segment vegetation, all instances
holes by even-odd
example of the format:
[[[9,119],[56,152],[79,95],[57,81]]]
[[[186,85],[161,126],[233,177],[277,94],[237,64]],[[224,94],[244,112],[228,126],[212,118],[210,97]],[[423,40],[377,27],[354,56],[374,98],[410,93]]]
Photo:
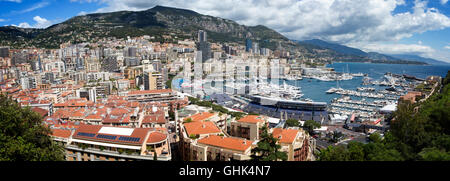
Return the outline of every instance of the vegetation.
[[[369,137],[370,142],[367,144],[351,142],[346,146],[330,147],[321,151],[319,156],[319,160],[326,161],[343,161],[356,160],[385,161],[396,161],[405,160],[409,161],[416,160],[432,161],[443,160],[450,161],[450,108],[450,83],[450,70],[443,82],[443,87],[441,91],[428,98],[424,103],[412,104],[408,102],[400,102],[397,110],[394,114],[394,118],[391,122],[390,130],[386,132],[384,138],[377,134],[374,134]],[[413,111],[417,106],[419,111]]]
[[[199,138],[199,135],[197,134],[198,135],[192,134],[188,136],[190,137],[188,138],[194,139],[194,140]]]
[[[239,119],[243,117],[247,113],[239,112],[235,112],[229,111],[225,108],[219,105],[214,104],[210,101],[201,101],[200,99],[192,97],[188,97],[190,103],[193,104],[205,107],[210,107],[215,111],[220,112],[218,113],[228,114],[237,119]]]
[[[286,122],[287,126],[292,127],[298,127],[299,125],[299,121],[295,119],[290,119],[286,120]]]
[[[192,119],[191,118],[187,118],[183,123],[188,123],[192,122]]]
[[[321,126],[321,124],[313,120],[308,120],[304,122],[303,128],[308,132],[309,132],[310,135],[313,135],[313,130],[317,128],[320,128]]]
[[[53,141],[49,135],[52,131],[43,124],[41,117],[38,113],[33,112],[30,108],[23,108],[16,102],[4,95],[0,95],[0,161],[59,161],[64,160],[64,148]]]
[[[280,152],[281,146],[277,144],[278,139],[274,138],[272,134],[268,132],[268,128],[265,126],[263,126],[262,131],[262,133],[260,137],[260,141],[257,143],[257,147],[253,148],[251,151],[251,159],[257,161],[276,161],[280,160],[285,161],[287,160],[287,154],[284,152]]]

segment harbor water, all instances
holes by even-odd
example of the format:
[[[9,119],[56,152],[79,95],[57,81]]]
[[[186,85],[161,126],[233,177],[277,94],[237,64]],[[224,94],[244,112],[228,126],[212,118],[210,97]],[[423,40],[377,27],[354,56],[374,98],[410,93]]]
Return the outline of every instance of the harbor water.
[[[386,72],[390,72],[396,74],[405,74],[415,76],[424,79],[428,76],[436,75],[438,76],[445,77],[449,69],[450,71],[450,66],[436,65],[411,65],[389,64],[356,63],[335,63],[327,65],[327,66],[335,69],[336,72],[361,73],[367,74],[373,80],[381,80]],[[337,87],[337,81],[320,81],[316,79],[311,79],[305,78],[302,80],[287,80],[286,84],[300,86],[305,98],[309,98],[315,101],[331,103],[329,102],[334,98],[341,97],[341,95],[335,94],[326,94],[326,91],[332,87]],[[353,79],[340,81],[338,86],[344,89],[356,90],[357,87],[367,87],[362,85],[361,85],[363,77],[354,77]],[[374,87],[378,90],[388,88],[381,86],[371,86],[369,87]]]

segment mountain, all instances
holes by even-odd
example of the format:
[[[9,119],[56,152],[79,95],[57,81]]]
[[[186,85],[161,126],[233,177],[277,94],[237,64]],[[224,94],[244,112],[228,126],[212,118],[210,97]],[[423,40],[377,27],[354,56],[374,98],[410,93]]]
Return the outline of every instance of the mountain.
[[[425,58],[417,55],[401,54],[391,54],[390,56],[405,60],[416,61],[424,62],[425,63],[435,65],[449,65],[450,63],[445,62],[437,60],[430,58]]]
[[[338,61],[350,61],[354,62],[363,61],[367,61],[375,63],[389,63],[410,64],[426,64],[429,62],[425,62],[414,59],[406,59],[398,57],[391,56],[374,52],[368,52],[368,53],[356,48],[353,48],[338,44],[339,43],[333,43],[317,39],[311,39],[313,40],[296,41],[296,42],[305,46],[307,44],[315,46],[326,49],[334,50],[338,54],[336,57]]]
[[[315,45],[324,48],[331,49],[339,53],[344,54],[360,56],[367,56],[367,53],[358,49],[345,46],[336,43],[332,43],[317,39],[314,39],[310,40],[300,41],[300,43],[303,43]]]
[[[13,48],[25,48],[29,47],[46,48],[59,48],[60,44],[69,42],[74,43],[91,42],[95,42],[101,39],[110,37],[123,38],[147,35],[154,37],[152,41],[165,42],[171,43],[186,39],[196,40],[198,30],[203,30],[207,32],[207,38],[209,42],[230,43],[236,43],[244,45],[247,38],[259,43],[259,47],[274,50],[281,48],[291,52],[290,57],[297,58],[302,58],[306,61],[313,60],[320,60],[324,62],[339,61],[374,62],[393,63],[417,63],[419,62],[395,61],[390,61],[393,57],[385,57],[381,55],[375,55],[379,60],[370,59],[369,54],[360,50],[333,43],[329,43],[321,40],[299,41],[293,41],[273,30],[262,25],[252,26],[241,25],[231,20],[200,14],[194,11],[183,9],[159,6],[156,6],[150,9],[142,11],[122,11],[106,13],[98,13],[72,17],[68,20],[44,29],[22,28],[14,27],[10,26],[0,27],[0,46],[10,46]]]
[[[43,48],[59,48],[60,44],[70,41],[74,43],[94,41],[106,37],[126,38],[128,36],[138,36],[147,35],[154,36],[156,41],[166,42],[167,40],[164,35],[171,35],[176,36],[179,40],[183,40],[187,38],[196,39],[197,33],[200,29],[205,30],[208,34],[208,41],[215,42],[227,42],[244,43],[245,39],[248,38],[260,43],[260,47],[275,49],[280,45],[284,48],[302,48],[296,44],[277,32],[262,25],[254,26],[248,26],[240,25],[233,21],[216,17],[205,15],[189,10],[158,6],[142,11],[123,11],[107,13],[97,13],[74,17],[64,22],[53,25],[45,29],[29,29],[13,27],[1,27],[0,32],[0,38],[3,40],[0,44],[16,47],[33,46]]]

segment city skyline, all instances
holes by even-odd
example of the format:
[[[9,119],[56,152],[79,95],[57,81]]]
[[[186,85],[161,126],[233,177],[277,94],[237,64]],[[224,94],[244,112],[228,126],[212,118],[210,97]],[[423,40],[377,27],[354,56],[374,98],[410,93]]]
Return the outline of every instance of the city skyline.
[[[412,54],[443,61],[450,62],[450,31],[449,4],[447,0],[435,1],[408,0],[370,1],[310,1],[306,0],[300,1],[284,1],[275,3],[246,1],[222,1],[220,8],[214,1],[201,1],[187,2],[174,0],[170,1],[130,1],[72,0],[62,1],[46,0],[40,1],[18,0],[0,0],[2,14],[0,14],[0,26],[13,25],[23,27],[45,28],[54,24],[63,22],[72,17],[89,13],[119,11],[123,10],[138,11],[147,9],[160,5],[193,10],[203,14],[229,19],[245,25],[264,25],[277,31],[293,40],[303,40],[317,38],[361,49],[367,52],[371,51],[388,54]],[[65,11],[52,11],[52,9],[61,9]],[[234,3],[239,3],[238,7]],[[253,7],[247,9],[243,7]]]

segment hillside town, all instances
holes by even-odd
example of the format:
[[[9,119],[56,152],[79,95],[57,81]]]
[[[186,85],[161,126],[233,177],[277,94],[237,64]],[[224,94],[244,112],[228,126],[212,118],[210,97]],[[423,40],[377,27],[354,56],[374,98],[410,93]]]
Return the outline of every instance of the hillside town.
[[[244,115],[239,117],[223,113],[212,108],[190,104],[188,96],[196,96],[172,88],[172,78],[184,69],[190,69],[184,65],[196,61],[196,53],[200,52],[201,59],[214,61],[237,58],[246,60],[257,57],[265,60],[280,59],[283,75],[291,73],[301,76],[299,69],[288,63],[289,51],[272,51],[248,40],[246,46],[211,43],[207,42],[206,32],[198,31],[199,41],[186,40],[175,43],[165,43],[153,42],[151,36],[123,39],[106,39],[95,43],[61,44],[59,49],[12,49],[8,47],[0,47],[0,84],[1,92],[11,97],[24,107],[28,107],[40,115],[48,127],[52,130],[51,137],[65,147],[65,159],[69,161],[124,160],[196,160],[201,161],[220,160],[224,161],[235,160],[250,160],[250,150],[256,146],[261,134],[262,127],[269,127],[270,117],[263,115]],[[282,151],[286,153],[289,161],[299,161],[314,160],[315,141],[310,135],[300,127],[270,127],[269,132],[278,139]],[[270,61],[264,66],[270,66]]]

